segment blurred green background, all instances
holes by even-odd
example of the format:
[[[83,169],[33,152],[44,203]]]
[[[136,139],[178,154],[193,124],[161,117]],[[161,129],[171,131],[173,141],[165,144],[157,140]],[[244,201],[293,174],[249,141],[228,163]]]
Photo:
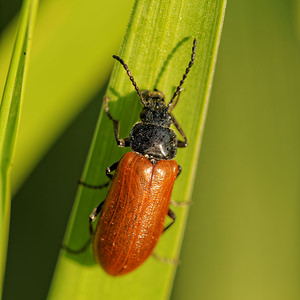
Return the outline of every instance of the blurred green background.
[[[178,268],[171,299],[241,300],[255,299],[300,299],[300,175],[300,112],[299,96],[300,92],[299,1],[291,0],[277,0],[253,1],[233,0],[228,2],[211,99],[200,157],[194,195],[182,248],[181,263]],[[48,102],[59,100],[56,109],[65,98],[70,102],[58,112],[46,105],[44,112],[57,119],[57,127],[46,130],[43,124],[47,117],[39,116],[37,124],[29,126],[32,138],[38,137],[41,141],[40,149],[28,149],[23,151],[41,159],[36,161],[30,157],[23,162],[25,171],[14,176],[14,187],[17,191],[12,202],[11,228],[4,294],[4,299],[45,299],[76,190],[76,181],[80,177],[100,108],[102,99],[112,63],[111,54],[116,53],[122,41],[131,8],[132,1],[118,5],[99,3],[99,10],[92,15],[88,35],[81,37],[82,23],[75,29],[76,36],[69,34],[65,26],[67,18],[76,11],[79,1],[72,1],[73,9],[68,11],[71,1],[57,2],[50,0],[43,0],[40,6],[40,14],[44,17],[43,33],[37,28],[33,45],[32,72],[29,65],[28,84],[24,101],[23,124],[38,117],[29,114],[26,102],[32,94],[31,87],[41,96],[36,101]],[[14,17],[22,4],[16,0],[1,2],[0,85],[6,74],[5,64],[6,46]],[[45,60],[45,75],[47,82],[52,81],[51,91],[46,90],[42,80],[33,82],[35,65],[40,64],[39,58]],[[61,81],[64,63],[69,73],[74,73],[69,81],[70,87],[69,94],[60,94],[59,85],[69,84]],[[99,51],[99,62],[92,63],[93,50],[80,48],[86,44],[85,38],[94,41],[93,49]],[[64,48],[71,44],[74,50],[73,57],[64,57]],[[87,74],[86,82],[79,82],[75,73],[79,71]],[[27,129],[21,128],[19,145],[27,144],[21,140]],[[101,32],[100,21],[107,25],[105,33]],[[17,153],[14,169],[18,168],[18,158],[23,156]],[[60,115],[65,115],[68,111],[63,123],[59,123]],[[90,12],[81,13],[85,6],[77,8],[81,16]],[[43,144],[43,135],[49,135],[48,142]],[[92,80],[99,71],[99,81]],[[90,61],[79,56],[88,54]],[[47,11],[56,12],[47,16]],[[78,44],[72,44],[75,37]],[[56,39],[60,44],[54,47]]]

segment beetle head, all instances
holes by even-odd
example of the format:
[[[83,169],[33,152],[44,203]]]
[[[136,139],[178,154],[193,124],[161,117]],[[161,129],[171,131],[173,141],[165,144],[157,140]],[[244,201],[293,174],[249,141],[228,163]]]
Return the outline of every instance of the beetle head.
[[[147,90],[140,93],[142,94],[144,107],[141,113],[140,112],[140,117],[141,121],[145,123],[149,123],[159,125],[166,127],[170,127],[172,122],[172,120],[171,116],[168,112],[168,108],[165,104],[164,98],[165,98],[164,94],[162,92],[158,91],[147,91]]]

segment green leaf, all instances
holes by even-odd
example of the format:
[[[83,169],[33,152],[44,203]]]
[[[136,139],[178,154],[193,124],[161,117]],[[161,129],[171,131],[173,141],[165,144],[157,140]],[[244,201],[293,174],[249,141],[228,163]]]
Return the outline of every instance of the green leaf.
[[[18,127],[20,117],[21,103],[24,91],[24,85],[26,77],[26,73],[34,23],[38,5],[38,0],[26,0],[23,4],[18,31],[13,52],[10,66],[5,86],[0,108],[0,198],[1,202],[0,211],[0,226],[1,230],[0,251],[0,295],[2,295],[2,290],[3,276],[5,268],[7,246],[9,229],[10,207],[10,194],[9,175]]]
[[[113,62],[109,57],[112,52],[119,48],[122,41],[122,37],[128,21],[128,17],[133,1],[101,1],[97,0],[79,1],[44,0],[40,5],[35,34],[35,42],[32,49],[31,67],[28,73],[27,84],[24,97],[24,103],[15,156],[15,163],[19,167],[13,169],[11,176],[12,194],[16,191],[32,171],[37,164],[62,133],[70,124],[87,104],[98,92],[101,86],[106,86],[109,73]],[[0,41],[0,67],[1,71],[8,69],[12,43],[15,35],[15,25],[13,21],[2,34]],[[3,73],[0,72],[0,92],[4,84]]]
[[[142,0],[135,3],[126,35],[119,55],[124,59],[141,90],[156,88],[164,92],[166,99],[170,99],[181,79],[190,59],[193,38],[197,38],[198,42],[195,64],[184,84],[179,103],[173,113],[189,139],[189,148],[179,150],[176,160],[184,169],[176,182],[172,198],[179,202],[190,200],[204,125],[216,56],[220,37],[226,1],[209,0],[171,1],[156,1]],[[151,257],[137,270],[128,275],[118,278],[113,278],[105,274],[95,262],[91,250],[79,255],[71,255],[62,250],[48,299],[166,299],[170,292],[175,272],[176,266],[163,263]],[[128,136],[132,125],[137,121],[141,106],[133,87],[121,65],[116,62],[106,94],[111,100],[109,104],[112,116],[120,121],[120,137]],[[114,140],[111,121],[104,115],[102,110],[83,178],[89,184],[101,184],[107,181],[104,174],[105,168],[120,159],[125,150],[118,148]],[[80,187],[69,226],[66,243],[70,248],[79,249],[88,238],[88,217],[91,212],[105,197],[106,190],[97,191]],[[174,258],[178,257],[188,210],[187,207],[174,209],[177,216],[174,228],[164,235],[161,239],[155,251],[159,256]]]

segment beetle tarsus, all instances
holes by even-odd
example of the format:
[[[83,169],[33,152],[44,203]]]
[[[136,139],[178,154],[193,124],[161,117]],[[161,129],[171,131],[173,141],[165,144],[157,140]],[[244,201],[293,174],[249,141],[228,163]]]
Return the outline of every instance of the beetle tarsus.
[[[178,202],[174,200],[171,200],[170,203],[172,206],[177,207],[183,207],[190,206],[192,203],[192,201],[188,200],[189,201],[184,201]]]
[[[101,189],[107,187],[109,185],[110,181],[106,182],[105,184],[99,185],[95,185],[89,184],[83,181],[79,180],[77,181],[78,185],[81,185],[87,188],[96,189]]]
[[[174,265],[178,265],[180,264],[180,260],[175,258],[169,258],[163,257],[154,252],[152,254],[153,258],[157,259],[158,260],[163,263]]]

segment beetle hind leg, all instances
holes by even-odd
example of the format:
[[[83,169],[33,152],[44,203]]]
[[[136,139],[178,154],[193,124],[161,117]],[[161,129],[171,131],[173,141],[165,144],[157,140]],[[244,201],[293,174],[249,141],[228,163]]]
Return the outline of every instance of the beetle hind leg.
[[[96,219],[96,218],[101,211],[104,203],[104,201],[102,201],[93,211],[90,215],[89,218],[89,238],[83,246],[79,249],[72,249],[69,247],[65,245],[61,246],[69,253],[74,254],[79,254],[85,252],[91,243],[94,232],[92,224]],[[95,185],[89,184],[80,180],[77,183],[85,187],[93,189],[101,189],[108,186],[110,182],[113,178],[113,174],[111,174],[112,172],[116,170],[116,169],[119,162],[120,161],[116,162],[106,169],[106,176],[111,180],[106,183],[101,185]]]
[[[64,244],[63,244],[62,248],[71,254],[80,254],[86,251],[91,243],[94,232],[92,224],[96,219],[97,215],[101,212],[103,205],[105,201],[102,201],[93,211],[90,215],[89,218],[89,237],[88,239],[81,248],[77,249],[73,249]]]
[[[170,258],[162,257],[159,255],[155,253],[152,253],[152,255],[153,257],[161,262],[169,264],[175,265],[179,264],[179,260],[175,258]],[[172,220],[172,222],[164,228],[163,232],[165,232],[175,223],[176,217],[175,213],[170,209],[168,211],[168,215]]]
[[[169,258],[163,257],[154,252],[152,253],[152,257],[153,257],[163,263],[166,263],[172,265],[178,265],[180,262],[180,260],[175,258]]]

